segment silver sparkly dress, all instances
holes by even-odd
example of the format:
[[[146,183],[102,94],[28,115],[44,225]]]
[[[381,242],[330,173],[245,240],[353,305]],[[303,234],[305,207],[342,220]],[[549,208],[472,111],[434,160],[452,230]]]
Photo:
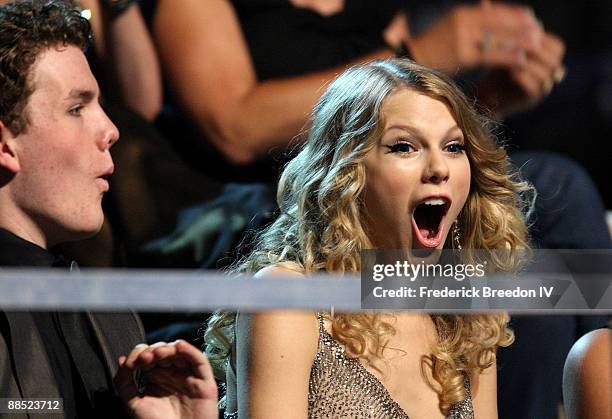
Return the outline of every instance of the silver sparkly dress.
[[[324,326],[324,313],[317,313],[319,324],[319,332],[317,353],[311,369],[309,384],[308,405],[308,418],[313,419],[409,419],[409,417],[393,399],[380,381],[360,364],[359,360],[345,356],[344,349],[326,330]],[[467,395],[466,399],[454,406],[446,419],[474,419],[469,380],[466,379],[465,384]],[[225,412],[224,419],[238,419],[238,412]],[[236,381],[233,367],[230,367],[232,380],[228,380],[228,385],[235,385]],[[231,395],[235,397],[235,389]],[[236,401],[232,398],[234,406]]]
[[[383,384],[356,359],[346,356],[343,348],[326,330],[324,326],[324,317],[322,313],[318,313],[319,327],[319,337],[317,354],[311,370],[309,385],[308,408],[308,417],[313,419],[326,418],[343,418],[366,419],[374,418],[409,419],[398,403],[393,400]],[[474,415],[471,401],[469,379],[465,383],[467,394],[466,400],[454,405],[446,419],[473,419]]]

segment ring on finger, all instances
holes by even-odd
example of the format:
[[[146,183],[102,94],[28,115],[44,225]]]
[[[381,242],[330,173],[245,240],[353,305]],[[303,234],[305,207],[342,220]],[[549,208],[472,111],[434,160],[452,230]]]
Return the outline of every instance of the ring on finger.
[[[492,33],[491,31],[487,29],[483,29],[481,36],[477,43],[477,47],[484,53],[485,53],[491,50],[493,42],[493,38]]]

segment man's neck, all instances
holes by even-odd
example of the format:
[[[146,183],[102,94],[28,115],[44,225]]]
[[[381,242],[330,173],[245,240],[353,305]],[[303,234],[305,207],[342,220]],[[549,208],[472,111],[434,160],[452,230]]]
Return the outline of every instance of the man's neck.
[[[27,241],[45,249],[49,248],[49,242],[47,237],[44,233],[42,228],[35,223],[33,219],[22,210],[11,204],[6,204],[11,200],[3,200],[0,195],[0,227]]]
[[[13,223],[3,223],[0,219],[0,227],[23,239],[36,245],[44,249],[47,249],[47,242],[44,238],[40,232],[30,230],[32,229],[22,228],[24,226]]]

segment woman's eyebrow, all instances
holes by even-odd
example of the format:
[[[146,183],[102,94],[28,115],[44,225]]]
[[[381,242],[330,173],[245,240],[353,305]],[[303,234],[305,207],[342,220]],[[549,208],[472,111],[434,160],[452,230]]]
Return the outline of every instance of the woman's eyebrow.
[[[385,127],[381,135],[380,139],[382,142],[385,138],[389,138],[392,134],[393,136],[393,131],[401,131],[411,139],[419,142],[423,141],[424,137],[419,129],[410,125],[403,123],[398,123]]]
[[[417,128],[407,124],[394,124],[387,127],[385,127],[384,131],[386,132],[395,129],[406,131],[419,136],[421,135],[421,131]]]
[[[384,128],[384,133],[395,129],[408,132],[416,136],[421,138],[426,137],[420,129],[416,127],[403,123],[398,124],[394,124]],[[450,136],[455,133],[455,131],[463,136],[463,132],[456,123],[455,125],[451,126],[441,138],[446,138]]]
[[[454,125],[448,129],[445,135],[445,137],[450,136],[450,135],[455,133],[456,130],[463,138],[463,132],[459,127],[458,125]]]

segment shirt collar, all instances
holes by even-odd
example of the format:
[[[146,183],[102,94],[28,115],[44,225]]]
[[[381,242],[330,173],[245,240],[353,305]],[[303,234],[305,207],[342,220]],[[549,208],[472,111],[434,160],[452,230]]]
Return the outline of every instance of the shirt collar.
[[[48,267],[52,266],[55,260],[55,256],[51,252],[8,231],[0,228],[0,266],[21,266]]]

